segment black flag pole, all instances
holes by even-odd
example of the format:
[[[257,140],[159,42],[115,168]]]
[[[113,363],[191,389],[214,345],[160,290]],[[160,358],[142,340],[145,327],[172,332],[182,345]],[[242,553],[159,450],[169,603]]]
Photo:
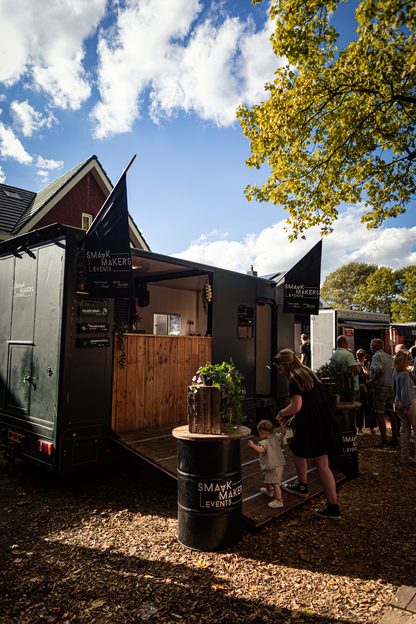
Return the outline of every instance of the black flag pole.
[[[90,296],[97,297],[131,298],[135,296],[130,248],[129,218],[127,202],[126,174],[136,157],[134,155],[104,203],[82,241],[85,252],[87,283],[87,289]]]
[[[126,172],[128,171],[130,167],[133,163],[137,155],[135,154],[131,159],[126,168],[124,169],[124,173],[128,173]]]

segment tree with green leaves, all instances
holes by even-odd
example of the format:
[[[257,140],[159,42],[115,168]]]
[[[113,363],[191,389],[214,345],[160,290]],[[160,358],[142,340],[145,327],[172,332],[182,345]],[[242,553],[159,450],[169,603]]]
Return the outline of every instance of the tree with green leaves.
[[[358,293],[354,299],[354,303],[359,304],[363,311],[383,313],[391,315],[394,303],[398,301],[403,289],[402,282],[406,269],[394,270],[387,267],[381,267],[368,277],[365,283],[360,286]]]
[[[355,302],[355,298],[358,294],[360,286],[364,285],[369,277],[378,270],[377,264],[368,264],[364,262],[356,262],[352,261],[340,267],[326,276],[320,291],[321,296],[334,308],[347,309]]]
[[[402,280],[402,290],[397,300],[393,302],[391,307],[392,313],[392,322],[416,322],[416,265],[411,265],[404,270]]]
[[[245,135],[250,141],[251,155],[245,164],[258,168],[266,162],[272,167],[269,179],[261,186],[248,186],[245,191],[248,200],[270,201],[289,210],[290,241],[302,235],[307,228],[319,225],[323,234],[331,232],[341,204],[365,201],[366,211],[362,218],[369,229],[377,227],[387,218],[402,214],[415,194],[416,152],[415,136],[416,118],[416,3],[412,0],[361,0],[355,14],[357,25],[357,37],[345,48],[337,50],[338,34],[329,19],[341,0],[274,0],[270,12],[271,19],[276,20],[276,30],[271,39],[276,56],[287,61],[276,70],[274,82],[265,86],[271,96],[268,100],[252,107],[240,106],[237,115]],[[255,5],[262,0],[252,0]]]

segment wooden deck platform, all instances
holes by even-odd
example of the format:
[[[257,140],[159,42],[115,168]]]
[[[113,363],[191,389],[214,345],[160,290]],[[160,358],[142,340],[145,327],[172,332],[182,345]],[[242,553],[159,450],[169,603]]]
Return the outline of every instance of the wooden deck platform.
[[[269,498],[260,493],[259,489],[263,486],[263,479],[257,454],[249,448],[247,442],[250,438],[257,442],[258,438],[253,435],[241,440],[242,481],[243,489],[243,502],[242,509],[244,522],[252,529],[259,528],[277,516],[281,515],[301,504],[322,493],[323,489],[316,470],[310,461],[308,468],[308,498],[304,499],[283,491],[284,508],[274,509],[268,507]],[[126,448],[175,479],[177,479],[177,441],[172,434],[172,430],[184,424],[184,422],[119,434],[115,439],[117,443]],[[289,483],[296,480],[296,471],[290,453],[285,451],[286,463],[283,476],[283,483]],[[337,485],[345,480],[345,476],[339,472],[333,471]]]

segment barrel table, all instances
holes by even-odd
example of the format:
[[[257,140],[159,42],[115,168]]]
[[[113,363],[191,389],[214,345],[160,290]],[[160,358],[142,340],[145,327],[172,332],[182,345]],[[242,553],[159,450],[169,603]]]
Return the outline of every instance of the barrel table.
[[[177,438],[178,458],[178,541],[187,548],[208,552],[220,550],[233,546],[242,539],[242,486],[240,440],[252,434],[248,427],[241,427],[233,433],[211,434],[190,433],[187,425],[176,428],[171,433]]]
[[[329,456],[329,461],[330,467],[344,474],[347,478],[351,479],[358,478],[359,474],[356,427],[356,410],[361,407],[361,403],[355,402],[349,403],[339,403],[336,408],[335,414],[335,418],[338,424],[342,434],[343,442],[342,452]]]

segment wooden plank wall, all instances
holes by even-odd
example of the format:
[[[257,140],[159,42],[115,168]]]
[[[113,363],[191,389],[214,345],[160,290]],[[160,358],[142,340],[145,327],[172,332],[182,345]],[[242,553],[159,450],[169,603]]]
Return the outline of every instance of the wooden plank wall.
[[[198,368],[211,360],[211,338],[130,334],[124,336],[127,363],[124,369],[120,369],[119,364],[120,353],[117,347],[117,336],[114,342],[112,426],[114,432],[119,433],[179,422],[187,421],[187,389]]]

